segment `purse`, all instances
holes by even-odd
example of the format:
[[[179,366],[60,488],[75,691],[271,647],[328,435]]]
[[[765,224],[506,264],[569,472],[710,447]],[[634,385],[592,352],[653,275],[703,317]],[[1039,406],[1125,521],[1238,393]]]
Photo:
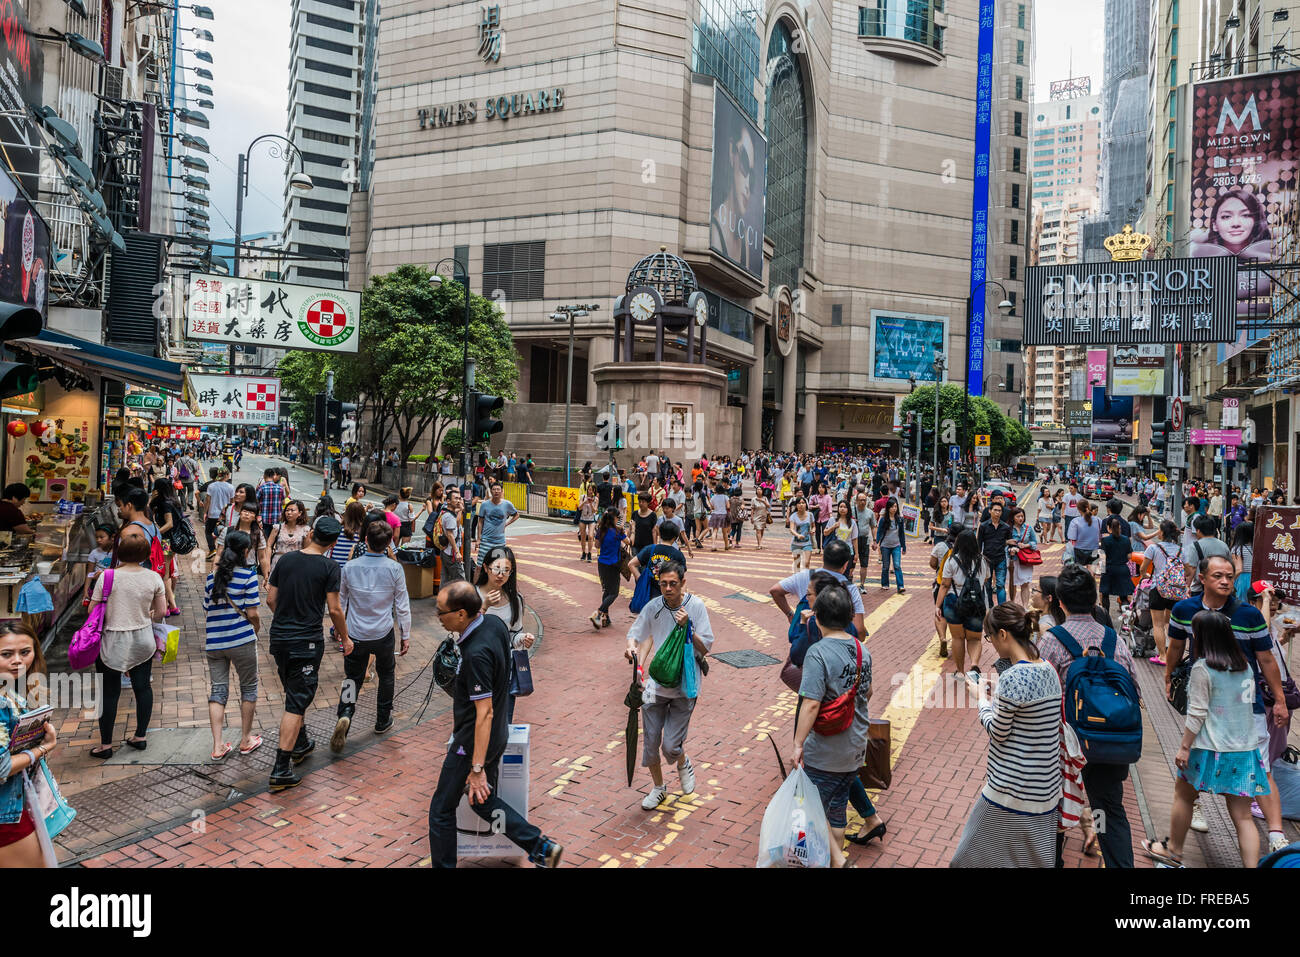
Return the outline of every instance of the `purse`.
[[[1039,565],[1043,561],[1042,556],[1038,549],[1031,546],[1032,547],[1023,547],[1017,551],[1017,560],[1026,565]]]
[[[786,661],[783,665],[779,676],[782,683],[788,688],[797,694],[801,686],[802,674],[802,668],[792,662],[788,655]]]
[[[892,781],[891,752],[891,728],[889,720],[872,718],[869,723],[867,749],[863,765],[858,772],[858,779],[866,789],[884,790],[889,788]]]
[[[855,646],[857,662],[857,670],[854,683],[850,689],[829,702],[822,704],[812,730],[823,736],[832,736],[845,732],[851,725],[855,714],[857,690],[860,682],[862,666],[862,644],[855,639]]]
[[[112,590],[113,576],[113,569],[109,568],[102,573],[105,577],[104,584],[101,594],[103,600],[93,604],[85,622],[75,634],[70,644],[68,652],[69,665],[74,669],[81,669],[94,664],[98,657],[100,645],[102,641],[107,602]]]

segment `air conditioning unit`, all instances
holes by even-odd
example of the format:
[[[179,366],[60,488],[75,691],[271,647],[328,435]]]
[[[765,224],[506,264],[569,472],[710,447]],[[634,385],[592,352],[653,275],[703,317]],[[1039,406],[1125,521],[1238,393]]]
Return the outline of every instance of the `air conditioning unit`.
[[[124,68],[110,66],[104,69],[104,98],[111,100],[121,100],[123,96],[125,72]]]
[[[155,37],[150,33],[143,31],[137,32],[137,47],[141,54],[148,54],[152,52],[156,43]]]

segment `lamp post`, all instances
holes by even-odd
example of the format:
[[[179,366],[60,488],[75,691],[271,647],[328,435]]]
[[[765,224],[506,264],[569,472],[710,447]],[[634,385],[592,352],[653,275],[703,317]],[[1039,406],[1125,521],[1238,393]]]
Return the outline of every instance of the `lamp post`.
[[[249,191],[248,160],[252,150],[259,142],[270,141],[268,152],[274,159],[286,155],[286,149],[298,159],[299,171],[290,177],[290,187],[304,193],[314,188],[311,178],[305,173],[303,157],[295,145],[283,135],[267,133],[255,138],[238,158],[235,232],[232,267],[232,278],[238,278],[240,265],[240,250],[242,238],[242,217],[244,201]],[[235,344],[229,346],[229,366],[231,375],[235,375]],[[233,435],[234,426],[227,423],[227,435]],[[329,463],[327,459],[326,468],[327,476]]]
[[[933,344],[935,356],[933,363],[933,369],[935,374],[934,397],[934,414],[933,463],[932,482],[938,486],[938,448],[940,432],[940,389],[946,364],[942,340],[936,340]]]
[[[568,321],[568,345],[564,435],[566,487],[571,487],[570,415],[571,407],[575,335],[574,318],[585,317],[601,307],[597,304],[579,304],[577,305],[560,305],[551,316],[552,320],[559,322]]]
[[[993,279],[987,279],[971,287],[966,300],[966,328],[968,353],[972,346],[970,342],[971,330],[973,323],[973,307],[974,293],[985,286],[992,285],[1002,291],[1003,299],[998,306],[999,311],[1005,316],[1014,315],[1014,304],[1010,302],[1005,288],[1001,282]],[[965,395],[963,402],[963,436],[967,436],[969,432],[969,376],[967,375]],[[980,342],[980,347],[983,351],[984,342]],[[964,460],[965,447],[963,447],[963,458]]]
[[[465,296],[464,321],[463,370],[463,388],[461,429],[462,435],[461,468],[462,479],[467,480],[470,472],[469,429],[469,395],[472,387],[469,356],[470,319],[471,315],[471,294],[467,263],[463,264],[453,257],[445,257],[434,266],[430,282],[433,286],[440,286],[444,279],[437,271],[445,264],[450,262],[453,268],[452,279],[462,283]]]

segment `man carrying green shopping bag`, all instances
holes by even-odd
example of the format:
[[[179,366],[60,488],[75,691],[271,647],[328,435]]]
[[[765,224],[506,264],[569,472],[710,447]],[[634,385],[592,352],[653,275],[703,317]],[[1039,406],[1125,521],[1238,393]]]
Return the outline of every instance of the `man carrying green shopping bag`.
[[[654,810],[667,798],[659,754],[677,765],[683,796],[695,791],[695,773],[684,746],[697,697],[687,697],[687,691],[699,688],[700,660],[708,654],[714,639],[706,607],[699,598],[684,593],[685,571],[679,563],[669,560],[659,566],[658,581],[661,594],[647,603],[628,632],[626,658],[639,661],[646,678],[641,709],[643,728],[643,763],[648,769],[654,786],[642,802],[643,809]],[[685,642],[690,641],[691,654],[685,655]]]

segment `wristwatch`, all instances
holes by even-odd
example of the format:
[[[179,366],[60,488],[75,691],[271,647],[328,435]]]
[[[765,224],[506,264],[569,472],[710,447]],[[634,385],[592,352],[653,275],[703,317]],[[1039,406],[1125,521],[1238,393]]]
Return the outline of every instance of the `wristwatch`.
[[[484,765],[480,764],[471,764],[471,773],[483,773],[484,769]]]

